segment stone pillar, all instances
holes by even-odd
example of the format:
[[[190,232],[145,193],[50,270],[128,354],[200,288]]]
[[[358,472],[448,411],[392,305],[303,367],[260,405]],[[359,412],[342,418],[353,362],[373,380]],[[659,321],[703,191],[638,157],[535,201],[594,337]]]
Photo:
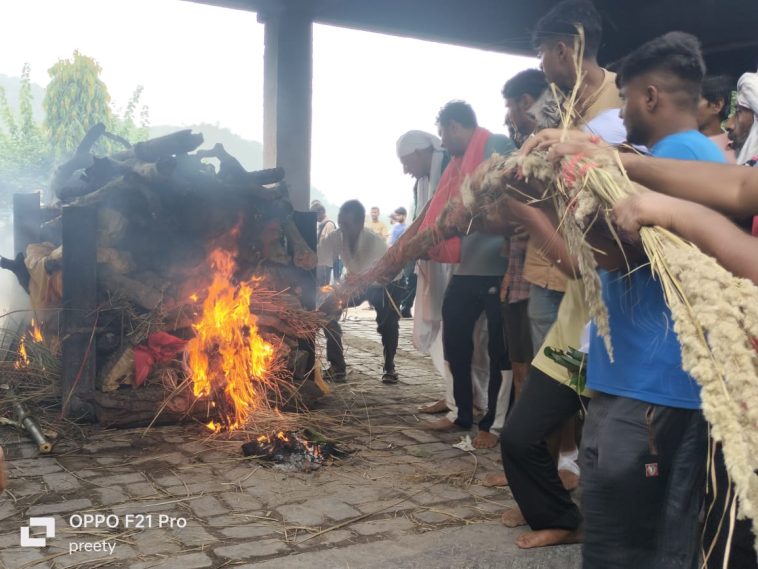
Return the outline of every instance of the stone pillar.
[[[312,103],[312,21],[307,0],[281,0],[269,12],[259,13],[259,20],[265,24],[264,46],[264,168],[279,166],[284,168],[293,206],[297,211],[308,211],[310,199],[310,170]]]

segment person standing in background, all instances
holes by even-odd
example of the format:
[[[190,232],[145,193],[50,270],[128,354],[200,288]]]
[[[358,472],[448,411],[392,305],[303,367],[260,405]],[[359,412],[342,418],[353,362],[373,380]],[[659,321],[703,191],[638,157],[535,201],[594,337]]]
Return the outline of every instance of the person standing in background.
[[[320,201],[314,200],[311,204],[310,211],[317,213],[317,248],[325,238],[337,229],[336,224],[328,218],[325,208]],[[336,257],[332,266],[317,266],[317,274],[318,286],[324,286],[330,284],[332,271],[334,268],[334,276],[335,282],[339,277],[336,268],[339,261]]]
[[[370,219],[366,226],[368,230],[378,235],[387,243],[389,236],[389,230],[386,224],[379,219],[380,211],[376,205],[370,208]]]
[[[737,153],[737,164],[755,166],[758,161],[758,106],[758,73],[745,73],[740,78],[737,85],[737,93],[735,113],[727,128],[732,145]]]
[[[736,163],[736,157],[734,149],[730,147],[730,142],[726,132],[721,125],[728,119],[729,115],[732,92],[735,86],[734,81],[729,76],[708,76],[703,80],[701,97],[698,107],[698,128],[704,135],[709,137],[724,153],[728,163]]]
[[[392,227],[392,230],[388,239],[388,245],[392,246],[406,230],[406,226],[407,210],[403,207],[399,207],[393,212],[392,217],[394,223]]]

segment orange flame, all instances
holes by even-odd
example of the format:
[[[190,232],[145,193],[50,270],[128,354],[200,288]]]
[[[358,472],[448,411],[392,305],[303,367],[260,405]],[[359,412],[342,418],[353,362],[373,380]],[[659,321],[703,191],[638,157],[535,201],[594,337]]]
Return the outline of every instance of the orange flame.
[[[31,329],[30,334],[32,338],[35,342],[40,343],[44,341],[44,339],[41,328],[36,321],[32,318],[31,325]]]
[[[250,299],[254,292],[255,280],[234,285],[232,281],[236,265],[235,257],[227,251],[217,248],[210,254],[210,261],[214,271],[213,280],[203,304],[200,320],[193,325],[196,335],[187,345],[188,363],[192,375],[194,396],[212,397],[218,402],[224,424],[230,430],[243,426],[253,411],[265,402],[265,389],[274,386],[271,372],[275,358],[274,347],[259,335],[256,318],[250,311]]]
[[[14,368],[17,369],[26,368],[30,366],[30,362],[26,346],[25,335],[20,338],[18,349],[18,358],[14,364]]]

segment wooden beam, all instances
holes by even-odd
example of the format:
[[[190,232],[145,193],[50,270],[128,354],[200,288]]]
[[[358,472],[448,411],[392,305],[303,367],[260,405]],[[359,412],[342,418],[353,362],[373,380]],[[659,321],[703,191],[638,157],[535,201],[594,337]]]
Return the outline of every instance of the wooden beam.
[[[63,412],[66,417],[93,420],[95,416],[92,402],[94,398],[96,369],[95,328],[97,324],[97,271],[96,256],[97,208],[69,206],[63,208],[62,228],[63,260],[62,339],[62,382]]]

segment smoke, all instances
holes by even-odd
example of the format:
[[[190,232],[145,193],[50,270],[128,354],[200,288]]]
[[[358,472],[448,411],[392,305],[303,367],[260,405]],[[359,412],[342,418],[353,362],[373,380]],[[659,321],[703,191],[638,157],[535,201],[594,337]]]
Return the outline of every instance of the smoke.
[[[19,321],[30,319],[29,312],[31,307],[29,298],[11,271],[7,270],[0,270],[0,314],[2,318],[0,322],[0,329],[14,329]],[[5,208],[0,211],[0,253],[3,257],[14,258],[15,254],[13,243],[13,221],[12,212],[9,208]]]

